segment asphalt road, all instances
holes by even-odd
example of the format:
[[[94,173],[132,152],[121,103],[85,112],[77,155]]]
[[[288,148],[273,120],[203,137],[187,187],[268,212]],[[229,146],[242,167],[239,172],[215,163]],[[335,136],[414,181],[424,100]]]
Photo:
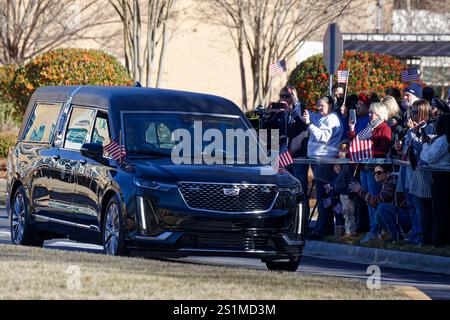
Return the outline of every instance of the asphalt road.
[[[384,284],[413,286],[420,290],[433,299],[446,299],[450,300],[450,276],[432,273],[409,271],[401,269],[387,268],[381,267],[381,289]],[[356,279],[366,282],[369,275],[367,271],[368,264],[349,263],[314,257],[304,256],[297,272],[306,274],[331,276]],[[192,257],[180,259],[186,262],[226,266],[240,268],[248,268],[266,270],[265,265],[258,260],[254,259],[211,257]],[[99,246],[75,242],[64,239],[54,239],[56,240],[46,241],[44,246],[48,248],[68,250],[77,250],[98,253],[102,253],[102,247]],[[0,243],[10,243],[9,223],[4,208],[0,208]]]

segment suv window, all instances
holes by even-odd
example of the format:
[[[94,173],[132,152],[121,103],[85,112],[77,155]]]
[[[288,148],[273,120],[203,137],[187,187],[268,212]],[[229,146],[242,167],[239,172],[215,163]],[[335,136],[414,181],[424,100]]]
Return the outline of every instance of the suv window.
[[[23,142],[33,142],[50,143],[53,138],[58,118],[62,105],[61,104],[37,103],[29,119],[23,135]]]
[[[70,149],[79,150],[83,144],[89,142],[91,130],[93,124],[96,111],[92,109],[79,107],[74,107],[72,110],[64,144],[64,148]]]
[[[111,141],[110,140],[110,136],[107,118],[107,114],[103,112],[99,112],[96,117],[93,131],[91,141],[91,143],[100,144],[104,147],[108,145]]]

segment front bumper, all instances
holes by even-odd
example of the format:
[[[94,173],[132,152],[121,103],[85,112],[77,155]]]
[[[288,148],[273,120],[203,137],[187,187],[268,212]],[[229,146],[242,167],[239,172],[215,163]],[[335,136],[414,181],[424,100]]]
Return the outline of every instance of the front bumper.
[[[178,193],[167,193],[149,192],[144,190],[136,195],[136,200],[128,204],[127,209],[130,218],[136,222],[136,228],[130,231],[126,238],[128,249],[140,251],[149,251],[154,253],[181,256],[197,255],[258,257],[265,258],[285,256],[290,257],[301,255],[304,244],[305,224],[307,218],[303,211],[303,195],[286,195],[280,194],[270,211],[258,213],[232,213],[195,210],[187,206],[180,197]]]
[[[150,251],[158,255],[181,256],[199,255],[253,257],[270,259],[270,258],[295,257],[301,255],[305,244],[304,240],[286,233],[264,233],[264,234],[252,232],[238,233],[210,233],[174,232],[166,231],[157,236],[147,236],[137,235],[132,239],[129,240],[127,247],[133,250],[140,251]]]

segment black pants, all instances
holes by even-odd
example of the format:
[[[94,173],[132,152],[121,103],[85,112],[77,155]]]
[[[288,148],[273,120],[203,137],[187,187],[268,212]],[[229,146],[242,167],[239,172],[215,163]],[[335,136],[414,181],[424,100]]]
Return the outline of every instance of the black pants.
[[[433,230],[432,237],[433,245],[438,246],[450,245],[450,176],[450,172],[432,172],[432,178],[433,178],[431,187],[432,193],[432,218]]]
[[[355,206],[355,212],[357,228],[357,232],[359,233],[363,233],[368,232],[370,228],[370,224],[368,210],[367,204],[363,199],[358,196],[354,196]]]
[[[434,226],[433,224],[432,203],[432,199],[430,198],[419,198],[421,207],[422,214],[421,218],[423,238],[423,244],[425,245],[429,245],[434,244],[433,241]]]
[[[313,232],[317,236],[322,237],[334,234],[334,215],[331,207],[325,208],[323,200],[329,197],[329,196],[326,192],[324,185],[328,184],[333,185],[334,176],[335,176],[333,165],[325,164],[317,164],[312,166],[314,175],[314,181],[316,189],[316,196],[317,202],[318,216]]]

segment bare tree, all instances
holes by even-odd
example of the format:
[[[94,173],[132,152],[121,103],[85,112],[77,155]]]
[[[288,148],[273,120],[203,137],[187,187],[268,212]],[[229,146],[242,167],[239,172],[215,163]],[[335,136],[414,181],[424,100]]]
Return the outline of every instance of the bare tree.
[[[176,5],[176,0],[108,0],[119,17],[122,23],[125,63],[127,68],[136,81],[143,82],[145,74],[145,85],[151,86],[151,80],[156,61],[158,61],[156,81],[156,87],[160,86],[162,78],[165,58],[170,37],[169,24],[175,21],[177,16]]]
[[[89,35],[89,31],[96,27],[113,22],[107,18],[107,4],[100,0],[87,0],[83,1],[71,0],[62,1],[54,0],[0,0],[0,64],[19,64],[41,53],[65,44],[69,41],[87,39],[99,39],[99,36],[93,37]],[[113,35],[104,35],[108,38]]]
[[[242,99],[243,107],[247,109],[247,91],[245,61],[248,61],[251,69],[251,77],[253,85],[253,105],[264,102],[270,93],[271,77],[269,73],[269,64],[282,59],[287,59],[294,55],[305,40],[318,29],[339,18],[349,6],[352,0],[211,0],[206,10],[207,19],[226,27],[234,42],[239,58],[239,63],[241,75]]]

